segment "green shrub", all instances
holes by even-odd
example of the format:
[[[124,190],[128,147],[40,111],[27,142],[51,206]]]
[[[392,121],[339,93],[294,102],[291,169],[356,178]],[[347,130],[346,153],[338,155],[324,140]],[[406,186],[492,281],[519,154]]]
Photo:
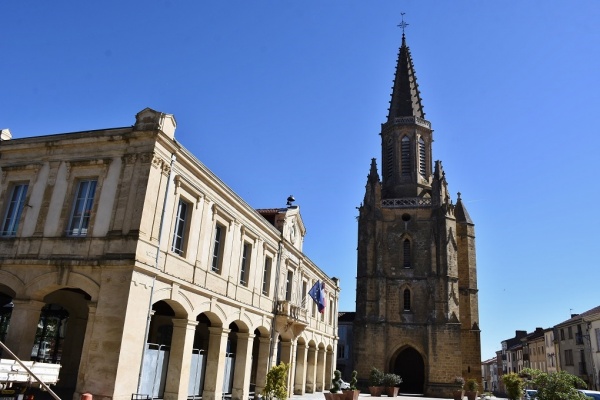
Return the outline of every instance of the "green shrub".
[[[288,396],[287,380],[287,376],[289,369],[289,364],[282,363],[271,368],[267,374],[266,383],[262,393],[266,400],[271,400],[274,398],[281,400],[287,400]]]
[[[332,379],[332,386],[330,390],[331,393],[336,393],[340,391],[341,389],[341,373],[338,369],[334,371],[334,376]]]
[[[524,381],[515,373],[510,373],[502,375],[502,380],[506,388],[507,395],[509,399],[513,400],[517,400],[521,398],[523,391],[524,385]]]
[[[357,372],[355,369],[352,373],[350,383],[350,390],[357,390],[356,383],[357,385]]]
[[[585,388],[587,385],[583,380],[576,376],[570,374],[565,371],[561,371],[554,373],[547,373],[533,369],[527,368],[523,370],[523,375],[527,376],[531,384],[538,390],[537,397],[541,400],[590,400],[584,395],[576,390],[578,388]]]
[[[383,382],[384,374],[383,372],[374,367],[372,367],[370,372],[369,379],[369,385],[372,386],[383,386]]]
[[[466,389],[467,391],[476,392],[478,389],[479,385],[476,379],[468,379],[466,383]]]
[[[402,383],[402,380],[400,376],[396,374],[392,373],[385,373],[383,379],[383,385],[387,387],[394,387]]]

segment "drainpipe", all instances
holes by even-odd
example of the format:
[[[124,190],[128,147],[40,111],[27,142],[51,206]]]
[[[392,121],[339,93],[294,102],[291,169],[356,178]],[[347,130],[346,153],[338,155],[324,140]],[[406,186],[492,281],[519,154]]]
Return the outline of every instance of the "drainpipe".
[[[278,311],[279,289],[279,282],[281,262],[283,246],[283,228],[278,245],[278,251],[276,268],[275,287],[275,305],[273,314],[273,318],[271,326],[271,342],[269,350],[268,368],[270,369],[272,365],[275,340],[276,333],[275,330],[276,319]]]
[[[173,168],[175,164],[176,158],[175,154],[171,154],[171,158],[170,167],[162,208],[159,227],[159,233],[157,243],[157,249],[155,259],[155,269],[159,270],[159,264],[161,241],[163,235],[164,221],[166,210],[166,205],[172,180]],[[139,369],[137,390],[138,394],[141,390],[143,366],[145,361],[145,354],[146,344],[148,340],[150,326],[152,315],[153,296],[155,288],[156,272],[152,278],[152,282],[149,301],[144,338],[142,355]],[[153,393],[151,393],[151,398],[153,398]]]

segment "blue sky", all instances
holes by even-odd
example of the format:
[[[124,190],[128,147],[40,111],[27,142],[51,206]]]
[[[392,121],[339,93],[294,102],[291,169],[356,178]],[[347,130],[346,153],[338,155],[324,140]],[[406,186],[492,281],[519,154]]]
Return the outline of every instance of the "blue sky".
[[[596,119],[600,102],[600,29],[600,3],[595,0],[568,1],[401,1],[397,0],[213,1],[41,1],[2,2],[0,40],[0,128],[9,128],[15,138],[36,135],[133,125],[135,113],[146,107],[174,114],[178,124],[175,137],[254,208],[281,207],[290,193],[295,196],[308,230],[304,252],[328,274],[342,278],[341,310],[355,310],[356,208],[362,200],[371,157],[380,158],[380,124],[385,121],[401,32],[396,25],[405,11],[407,44],[411,48],[426,114],[435,131],[434,158],[442,160],[454,201],[459,190],[476,227],[482,358],[489,358],[514,331],[550,327],[568,318],[570,312],[582,312],[600,304],[598,248],[599,214],[595,208],[600,192],[594,178],[600,139]]]

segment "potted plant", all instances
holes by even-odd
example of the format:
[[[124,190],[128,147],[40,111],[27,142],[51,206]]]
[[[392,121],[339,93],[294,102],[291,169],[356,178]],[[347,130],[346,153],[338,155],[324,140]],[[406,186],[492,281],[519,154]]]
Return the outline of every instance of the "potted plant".
[[[343,391],[345,395],[345,400],[357,400],[360,392],[357,388],[356,386],[357,382],[357,371],[354,370],[352,373],[351,379],[349,383],[350,385],[349,389],[343,390]]]
[[[468,379],[466,383],[466,393],[468,400],[475,400],[477,396],[477,392],[479,385],[476,379]]]
[[[463,377],[462,376],[458,376],[454,378],[454,385],[455,389],[453,391],[453,399],[456,400],[462,400],[464,396],[464,387],[465,381]]]
[[[402,381],[401,377],[399,375],[392,373],[385,373],[384,375],[383,382],[387,396],[390,397],[396,397],[399,390],[399,386]]]
[[[384,388],[383,381],[384,373],[376,368],[372,367],[370,372],[369,379],[369,389],[371,396],[380,397],[383,392]]]
[[[341,390],[341,373],[338,369],[334,371],[334,376],[332,379],[332,386],[330,389],[330,393],[324,393],[326,400],[344,400],[345,395]]]

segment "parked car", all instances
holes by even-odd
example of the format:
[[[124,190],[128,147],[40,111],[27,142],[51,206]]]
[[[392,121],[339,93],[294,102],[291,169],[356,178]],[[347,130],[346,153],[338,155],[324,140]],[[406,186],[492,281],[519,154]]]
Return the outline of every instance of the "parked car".
[[[522,399],[525,400],[536,400],[537,398],[537,390],[529,389],[525,389],[523,395]]]
[[[594,399],[595,400],[600,400],[600,391],[584,390],[580,390],[578,391],[589,397],[590,397]]]

